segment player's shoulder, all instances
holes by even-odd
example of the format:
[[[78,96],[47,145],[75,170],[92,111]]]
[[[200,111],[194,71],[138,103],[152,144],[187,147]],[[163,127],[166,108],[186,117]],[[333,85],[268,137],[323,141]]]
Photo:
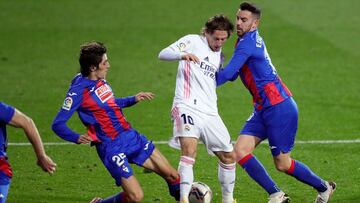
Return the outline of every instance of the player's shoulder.
[[[0,110],[14,109],[13,108],[15,107],[12,107],[12,106],[0,101]]]
[[[257,48],[262,47],[264,43],[262,38],[259,34],[257,30],[247,33],[242,37],[238,39],[238,47],[254,48],[257,47]]]
[[[0,102],[0,121],[3,121],[7,123],[9,122],[14,114],[15,110],[16,109],[12,106],[2,102]]]
[[[193,43],[197,41],[201,40],[201,39],[200,35],[196,34],[188,34],[184,36],[180,39],[182,39],[188,41],[189,43]]]
[[[264,43],[263,39],[260,35],[258,31],[259,30],[257,30],[247,33],[248,35],[246,36],[251,43],[257,47],[262,47]]]
[[[79,73],[76,75],[75,75],[71,82],[68,93],[72,93],[81,94],[86,87],[90,85],[90,84],[89,80],[84,77]]]

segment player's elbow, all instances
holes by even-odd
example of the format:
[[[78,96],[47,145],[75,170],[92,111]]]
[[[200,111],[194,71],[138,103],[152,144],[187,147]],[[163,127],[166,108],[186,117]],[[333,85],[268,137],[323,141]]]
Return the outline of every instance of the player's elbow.
[[[22,114],[22,119],[21,119],[22,121],[20,125],[20,127],[24,129],[25,130],[33,128],[35,126],[34,122],[32,118],[24,114]]]
[[[158,59],[161,60],[166,60],[166,59],[163,49],[158,55]]]
[[[56,134],[60,134],[59,133],[61,129],[61,124],[58,122],[54,121],[52,124],[51,129],[52,127],[53,132],[55,132]]]

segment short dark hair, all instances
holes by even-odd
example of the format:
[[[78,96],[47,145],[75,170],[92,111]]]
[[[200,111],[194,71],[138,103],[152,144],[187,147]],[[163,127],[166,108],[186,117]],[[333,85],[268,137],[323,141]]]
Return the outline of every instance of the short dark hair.
[[[228,37],[228,39],[231,35],[233,31],[234,27],[233,23],[229,20],[229,18],[222,14],[218,14],[208,19],[208,21],[206,22],[202,32],[204,33],[205,32],[212,34],[216,31],[214,30],[220,30],[227,31]]]
[[[80,71],[83,76],[87,76],[90,74],[90,70],[91,66],[93,66],[98,67],[98,66],[102,60],[103,55],[105,54],[107,50],[103,43],[99,42],[88,42],[81,45],[80,48],[79,62],[80,64]]]
[[[244,3],[241,3],[239,8],[241,9],[239,10],[245,10],[249,11],[253,14],[256,15],[260,20],[261,14],[261,10],[258,6],[253,3],[246,2],[242,2]]]

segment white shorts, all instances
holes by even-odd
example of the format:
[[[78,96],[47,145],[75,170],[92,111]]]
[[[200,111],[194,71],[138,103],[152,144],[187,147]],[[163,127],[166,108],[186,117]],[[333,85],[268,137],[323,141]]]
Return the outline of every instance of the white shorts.
[[[209,115],[189,108],[183,107],[179,107],[175,106],[172,110],[171,113],[173,124],[173,136],[169,142],[170,146],[177,149],[181,149],[180,144],[179,137],[193,137],[198,139],[203,142],[206,146],[207,150],[210,155],[215,155],[212,153],[217,151],[230,152],[233,150],[233,146],[231,142],[231,138],[229,133],[220,116],[218,115]]]

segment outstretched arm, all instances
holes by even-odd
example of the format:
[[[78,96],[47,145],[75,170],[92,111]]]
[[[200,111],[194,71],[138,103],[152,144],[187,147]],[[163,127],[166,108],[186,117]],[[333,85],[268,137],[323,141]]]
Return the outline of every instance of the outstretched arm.
[[[190,53],[182,52],[178,50],[174,49],[170,46],[165,48],[159,53],[158,59],[168,61],[181,60],[192,61],[198,63],[199,63],[199,58],[195,55]]]
[[[146,100],[150,100],[154,99],[155,95],[154,93],[150,92],[139,92],[139,93],[135,95],[135,99],[137,103],[138,102]]]
[[[133,96],[122,98],[116,98],[115,100],[118,105],[122,108],[124,108],[132,106],[137,103],[144,100],[152,100],[155,96],[155,94],[151,92],[140,92]]]
[[[47,156],[45,152],[41,138],[35,124],[32,119],[21,112],[15,108],[15,112],[12,118],[9,123],[10,125],[15,127],[22,128],[24,131],[28,139],[32,145],[36,154],[38,160],[37,163],[44,171],[49,173],[52,174],[56,169],[56,163],[53,162],[50,157]]]

